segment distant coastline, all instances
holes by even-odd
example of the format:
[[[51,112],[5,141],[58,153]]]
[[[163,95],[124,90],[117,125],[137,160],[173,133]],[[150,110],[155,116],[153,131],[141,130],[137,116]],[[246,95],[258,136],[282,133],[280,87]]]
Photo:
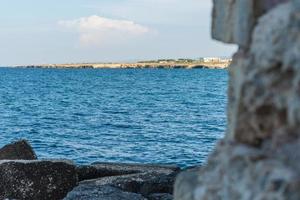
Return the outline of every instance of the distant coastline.
[[[71,68],[75,68],[82,69],[86,68],[95,69],[128,69],[151,68],[163,68],[172,69],[176,68],[193,69],[197,68],[216,69],[225,69],[230,65],[231,61],[230,59],[210,58],[203,58],[198,60],[188,59],[166,59],[146,61],[142,61],[131,63],[78,63],[56,64],[31,65],[19,65],[13,67],[28,68],[64,68],[62,69]]]

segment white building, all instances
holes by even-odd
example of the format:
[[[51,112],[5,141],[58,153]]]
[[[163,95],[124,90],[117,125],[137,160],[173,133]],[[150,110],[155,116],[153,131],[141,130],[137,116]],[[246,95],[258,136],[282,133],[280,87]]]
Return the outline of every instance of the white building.
[[[220,58],[216,57],[207,57],[202,59],[204,60],[202,61],[207,62],[219,62],[222,60]]]
[[[213,57],[208,57],[200,59],[204,62],[220,62],[221,63],[228,62],[228,63],[232,61],[232,59],[225,58]]]

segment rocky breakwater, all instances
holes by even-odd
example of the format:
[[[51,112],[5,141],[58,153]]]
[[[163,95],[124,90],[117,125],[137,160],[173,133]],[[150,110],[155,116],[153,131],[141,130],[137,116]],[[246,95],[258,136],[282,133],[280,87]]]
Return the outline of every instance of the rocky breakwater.
[[[239,45],[239,50],[234,56],[230,68],[228,119],[228,128],[225,138],[219,142],[215,150],[210,156],[206,165],[198,169],[181,173],[176,180],[174,196],[178,200],[290,200],[300,200],[300,194],[300,91],[300,0],[249,0],[245,1],[239,0],[214,0],[212,34],[214,38],[227,43],[234,43]]]
[[[76,166],[72,161],[66,160],[38,160],[36,155],[28,142],[23,140],[7,145],[0,149],[0,199],[9,199],[52,200],[58,200],[62,199],[69,200],[147,200],[172,200],[173,186],[176,176],[181,169],[176,166],[141,164],[127,164],[107,163],[99,162],[87,165]]]

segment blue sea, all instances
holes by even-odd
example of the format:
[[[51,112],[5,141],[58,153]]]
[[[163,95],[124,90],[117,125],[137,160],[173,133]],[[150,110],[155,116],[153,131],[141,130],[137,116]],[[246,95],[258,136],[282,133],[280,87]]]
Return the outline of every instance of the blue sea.
[[[228,74],[227,70],[188,69],[30,69],[0,68],[0,146],[22,138],[29,139],[39,158],[63,158],[72,159],[79,164],[85,164],[97,161],[140,163],[153,163],[176,164],[183,166],[190,166],[203,163],[215,146],[217,140],[223,137],[225,131],[226,119],[225,115],[227,96],[227,86]]]

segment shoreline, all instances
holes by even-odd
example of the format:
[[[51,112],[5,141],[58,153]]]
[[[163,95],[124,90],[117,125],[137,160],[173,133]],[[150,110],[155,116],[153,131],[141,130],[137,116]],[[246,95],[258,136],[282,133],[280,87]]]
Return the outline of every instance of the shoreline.
[[[181,62],[163,62],[165,63],[157,62],[137,62],[135,63],[89,63],[67,64],[54,64],[32,65],[22,65],[12,66],[15,68],[39,68],[52,69],[50,68],[59,69],[227,69],[230,64],[230,62],[193,62],[189,63]]]

